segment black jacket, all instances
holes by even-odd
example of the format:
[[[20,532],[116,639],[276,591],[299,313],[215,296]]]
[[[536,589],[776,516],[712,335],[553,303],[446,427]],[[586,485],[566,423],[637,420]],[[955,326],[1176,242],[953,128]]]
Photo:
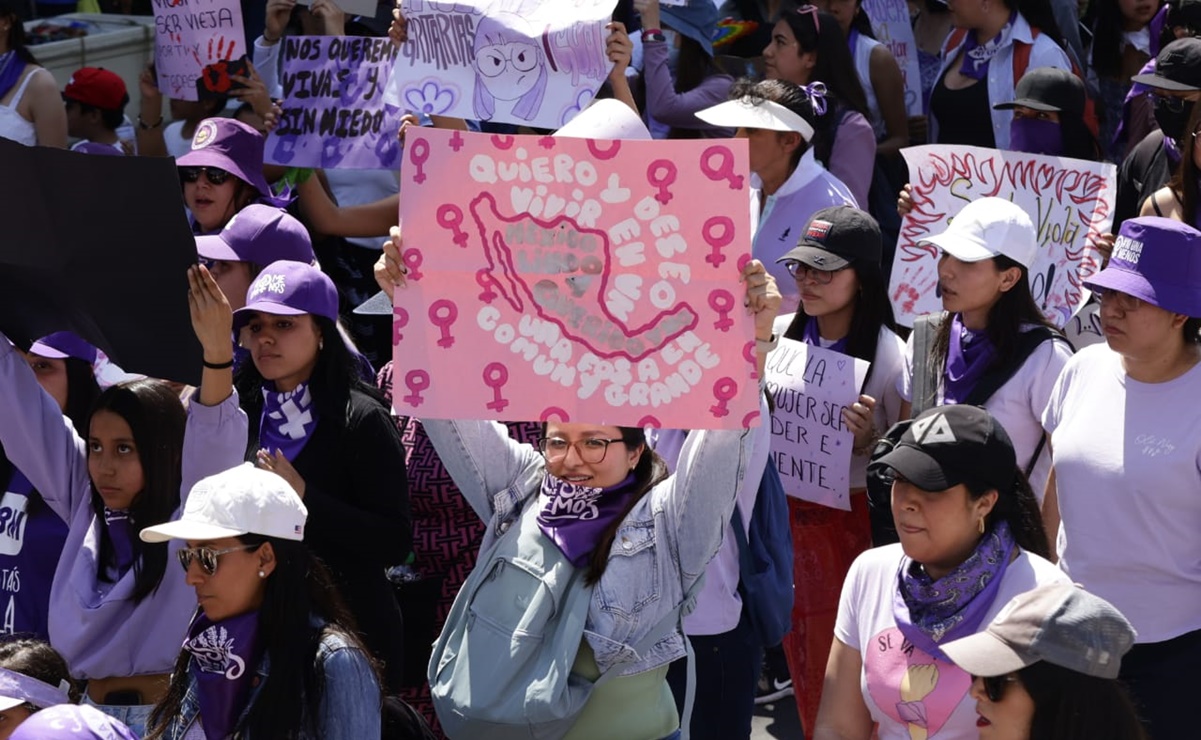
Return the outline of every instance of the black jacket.
[[[1174,167],[1163,145],[1164,135],[1157,129],[1149,134],[1133,148],[1118,170],[1113,224],[1111,232],[1117,234],[1123,221],[1137,217],[1144,201],[1156,191],[1169,183]]]

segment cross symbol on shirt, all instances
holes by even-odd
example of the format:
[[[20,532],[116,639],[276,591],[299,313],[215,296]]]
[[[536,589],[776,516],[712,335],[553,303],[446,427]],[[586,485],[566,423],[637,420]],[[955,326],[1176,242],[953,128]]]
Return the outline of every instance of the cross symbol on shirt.
[[[312,415],[310,410],[301,410],[293,398],[289,398],[280,408],[287,422],[279,427],[279,431],[294,439],[299,439],[305,436],[305,426],[312,421]]]

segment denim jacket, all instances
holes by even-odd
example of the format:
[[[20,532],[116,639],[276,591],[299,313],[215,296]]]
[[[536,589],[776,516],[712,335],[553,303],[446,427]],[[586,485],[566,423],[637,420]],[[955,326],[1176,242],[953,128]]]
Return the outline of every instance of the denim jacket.
[[[324,674],[324,691],[318,717],[316,734],[302,729],[299,740],[373,740],[381,736],[381,704],[379,684],[364,655],[336,633],[326,631],[319,644],[316,659],[317,666]],[[197,724],[199,708],[195,682],[190,673],[179,716],[173,719],[163,736],[164,740],[181,740],[205,737]],[[270,660],[264,655],[256,669],[257,680],[240,721],[245,719],[270,671]],[[238,740],[270,740],[270,738],[252,738],[247,732],[235,735]]]
[[[677,629],[640,656],[632,648],[664,617],[679,606],[687,589],[700,578],[719,547],[747,466],[749,452],[765,428],[761,426],[750,430],[696,431],[687,437],[675,472],[639,501],[618,528],[606,569],[594,589],[584,631],[601,673],[617,663],[626,663],[618,675],[630,675],[660,667],[686,654],[683,637]],[[544,459],[535,448],[511,440],[504,426],[496,422],[424,420],[424,427],[451,477],[478,515],[488,524],[480,551],[486,551],[515,519],[524,502],[534,506],[546,471]]]

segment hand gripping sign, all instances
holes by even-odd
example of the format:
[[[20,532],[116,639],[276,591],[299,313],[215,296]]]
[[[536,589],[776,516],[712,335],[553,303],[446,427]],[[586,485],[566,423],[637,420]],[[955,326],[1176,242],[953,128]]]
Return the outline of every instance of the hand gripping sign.
[[[1028,277],[1034,300],[1048,319],[1061,329],[1089,298],[1082,281],[1100,269],[1101,257],[1090,240],[1110,229],[1115,191],[1115,167],[1109,164],[975,147],[931,145],[901,150],[911,171],[913,210],[903,219],[890,282],[889,294],[899,323],[911,327],[916,316],[941,310],[937,269],[939,250],[931,245],[918,245],[923,238],[941,233],[965,204],[982,197],[999,197],[1012,200],[1026,211],[1036,227],[1040,249]]]
[[[395,292],[394,333],[397,390],[394,403],[398,412],[428,418],[573,420],[666,428],[744,428],[758,423],[758,380],[755,374],[753,320],[743,306],[739,268],[750,256],[747,147],[743,141],[613,141],[525,136],[497,136],[423,128],[408,135],[402,169],[401,214],[409,288]]]

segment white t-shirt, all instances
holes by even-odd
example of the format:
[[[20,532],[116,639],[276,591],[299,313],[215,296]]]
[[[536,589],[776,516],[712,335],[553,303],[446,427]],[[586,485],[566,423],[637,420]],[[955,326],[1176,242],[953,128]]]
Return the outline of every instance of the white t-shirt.
[[[910,740],[909,724],[903,720],[897,705],[905,704],[907,715],[924,714],[928,740],[974,740],[978,737],[976,703],[969,694],[971,676],[953,664],[931,656],[905,640],[896,625],[893,611],[899,569],[904,550],[898,543],[866,551],[855,560],[844,583],[835,628],[836,638],[862,655],[861,692],[874,722],[879,723],[879,740]],[[1018,557],[1009,564],[992,604],[979,627],[983,629],[1012,598],[1041,585],[1069,582],[1066,576],[1048,561],[1020,550]]]
[[[1201,628],[1201,407],[1201,364],[1169,382],[1150,384],[1132,380],[1124,372],[1119,355],[1104,344],[1084,348],[1067,365],[1054,388],[1043,422],[1051,436],[1061,523],[1058,546],[1061,567],[1078,583],[1114,604],[1134,625],[1140,643],[1160,642]]]
[[[898,335],[886,327],[881,326],[872,368],[862,393],[876,399],[877,403],[873,412],[873,421],[878,434],[883,435],[899,418],[902,399],[897,389],[905,367],[905,345]],[[851,489],[863,489],[866,485],[866,471],[869,458],[865,455],[852,455],[849,480]],[[773,333],[783,336],[794,319],[795,314],[786,314],[776,318],[773,327]],[[823,346],[830,346],[823,340]]]
[[[169,123],[164,127],[163,132],[164,143],[168,153],[172,157],[178,159],[191,150],[191,138],[185,138],[182,133],[186,121],[180,120]]]
[[[1011,438],[1019,467],[1025,471],[1044,433],[1041,420],[1055,382],[1060,372],[1072,355],[1071,349],[1064,341],[1046,340],[1038,346],[1013,376],[990,397],[984,406],[998,421]],[[1049,451],[1045,445],[1029,478],[1031,486],[1041,504],[1050,472],[1051,462]],[[912,401],[913,335],[905,346],[905,369],[898,382],[898,391],[905,401]],[[940,405],[943,401],[943,390],[941,381],[935,398]]]

